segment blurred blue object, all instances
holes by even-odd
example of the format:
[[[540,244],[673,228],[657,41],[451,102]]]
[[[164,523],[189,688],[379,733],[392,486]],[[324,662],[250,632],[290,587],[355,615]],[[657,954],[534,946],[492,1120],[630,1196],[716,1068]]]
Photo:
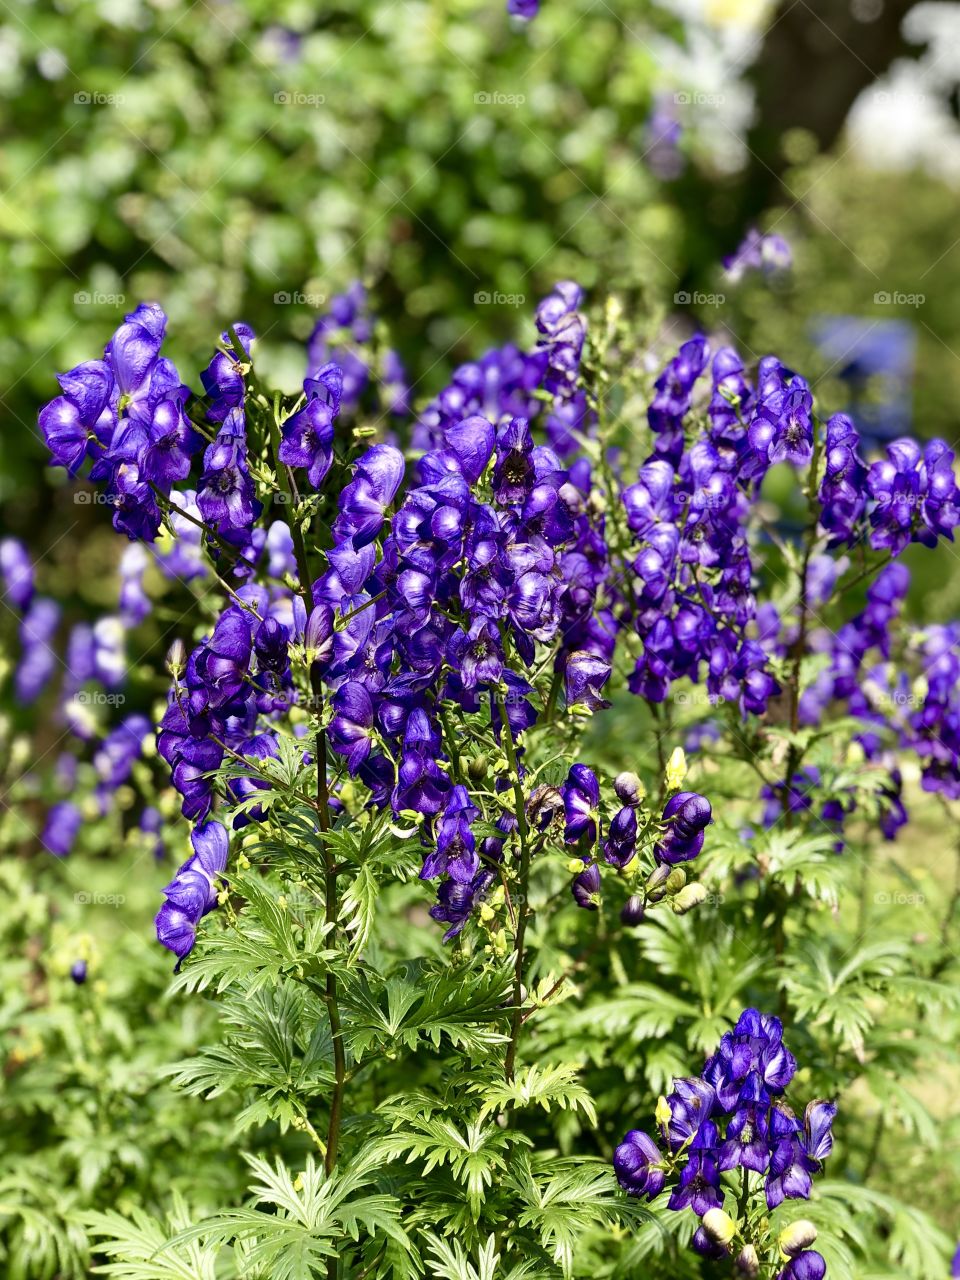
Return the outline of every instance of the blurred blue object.
[[[841,408],[851,415],[867,444],[881,444],[910,431],[912,419],[912,384],[915,364],[916,332],[913,323],[903,319],[873,320],[855,316],[820,317],[812,327],[813,337],[823,355],[832,363],[829,373],[847,384],[849,399]]]

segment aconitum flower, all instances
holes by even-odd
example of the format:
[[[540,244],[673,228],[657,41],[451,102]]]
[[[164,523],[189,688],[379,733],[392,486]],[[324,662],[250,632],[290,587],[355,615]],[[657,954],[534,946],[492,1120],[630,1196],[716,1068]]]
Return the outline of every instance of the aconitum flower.
[[[382,527],[386,510],[392,502],[403,476],[405,467],[403,455],[391,445],[374,444],[356,463],[353,479],[340,494],[338,514],[333,529],[334,537],[338,543],[351,538],[354,548],[360,549],[374,540]]]
[[[584,910],[598,910],[601,885],[601,878],[599,864],[592,862],[585,866],[584,870],[576,875],[571,886],[572,895],[577,906]]]
[[[282,440],[277,454],[279,461],[291,466],[306,467],[310,484],[315,488],[319,488],[331,465],[333,456],[334,421],[339,408],[342,385],[342,373],[337,366],[329,366],[319,372],[317,379],[308,379],[305,385],[308,395],[306,406],[282,424]]]
[[[642,1130],[630,1130],[614,1152],[614,1169],[620,1186],[630,1195],[639,1197],[646,1196],[653,1201],[665,1185],[666,1174],[664,1170],[656,1167],[663,1159],[661,1152],[654,1141]]]
[[[597,832],[597,812],[600,801],[600,788],[595,774],[588,766],[578,763],[571,766],[567,779],[562,789],[566,819],[565,836],[567,843],[575,844],[585,837],[587,845],[595,843]]]
[[[814,1250],[806,1250],[790,1260],[782,1271],[778,1273],[777,1280],[822,1280],[826,1275],[826,1262],[820,1253]]]
[[[832,416],[827,423],[825,441],[825,469],[818,496],[822,509],[820,520],[822,527],[832,535],[836,543],[853,541],[856,526],[865,507],[865,489],[866,469],[860,458],[860,437],[851,419],[839,413]]]
[[[528,21],[538,15],[540,0],[507,0],[507,12],[511,15]]]
[[[178,957],[178,965],[193,947],[199,920],[215,907],[217,900],[217,880],[225,870],[229,847],[229,838],[226,830],[219,822],[210,821],[194,828],[191,837],[194,853],[180,868],[173,880],[164,890],[166,901],[155,919],[158,940]]]
[[[21,612],[28,608],[33,594],[34,579],[32,562],[24,544],[15,538],[2,538],[0,542],[0,577],[3,583],[3,600],[11,608]]]
[[[479,815],[479,810],[472,802],[465,787],[461,784],[456,784],[450,793],[437,823],[436,848],[426,856],[421,873],[421,879],[430,879],[445,873],[458,883],[470,884],[479,869],[479,860],[476,850],[476,840],[471,828],[473,823]]]
[[[789,386],[762,400],[748,430],[748,442],[758,456],[770,464],[787,461],[801,467],[811,461],[813,450],[812,396],[804,380],[795,375]]]
[[[667,830],[654,850],[658,862],[673,865],[697,858],[703,846],[705,828],[712,822],[712,810],[709,800],[700,794],[692,792],[680,792],[669,800],[664,808],[661,820]]]
[[[956,1278],[960,1277],[960,1246],[959,1244],[952,1260],[951,1275],[952,1278]]]
[[[82,823],[81,809],[71,801],[62,801],[53,805],[48,813],[40,839],[45,848],[58,857],[65,857],[71,852]]]
[[[72,981],[78,986],[82,985],[86,982],[88,965],[85,959],[78,959],[73,962],[70,969],[70,976]]]
[[[618,811],[610,823],[603,845],[603,856],[608,863],[622,869],[627,866],[636,854],[636,848],[638,827],[636,809],[626,805]]]
[[[33,702],[44,689],[53,673],[58,660],[52,645],[60,619],[60,610],[55,601],[44,597],[34,597],[20,624],[21,657],[15,673],[14,687],[18,701],[25,704]]]
[[[578,650],[568,655],[564,669],[565,693],[568,708],[577,705],[583,706],[592,711],[605,708],[610,705],[609,701],[603,698],[600,691],[610,676],[612,668],[610,663],[586,650]]]

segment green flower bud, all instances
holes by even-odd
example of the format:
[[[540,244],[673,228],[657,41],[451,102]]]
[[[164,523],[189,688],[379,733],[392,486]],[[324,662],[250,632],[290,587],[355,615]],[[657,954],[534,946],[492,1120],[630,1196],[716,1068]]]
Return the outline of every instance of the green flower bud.
[[[671,901],[670,906],[674,913],[678,915],[685,914],[704,901],[708,896],[706,888],[701,882],[695,882],[682,889]]]

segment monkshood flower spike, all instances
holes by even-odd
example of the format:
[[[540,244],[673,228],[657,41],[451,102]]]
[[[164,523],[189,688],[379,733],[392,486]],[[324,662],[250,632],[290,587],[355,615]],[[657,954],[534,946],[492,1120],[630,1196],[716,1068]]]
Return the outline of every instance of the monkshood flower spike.
[[[653,1199],[668,1192],[667,1208],[676,1211],[691,1209],[700,1220],[691,1246],[704,1256],[731,1261],[734,1276],[776,1275],[779,1280],[819,1280],[827,1273],[823,1257],[810,1247],[816,1239],[816,1227],[802,1219],[776,1232],[768,1215],[788,1199],[810,1199],[813,1175],[820,1171],[833,1146],[832,1126],[838,1106],[822,1098],[808,1102],[801,1120],[786,1098],[798,1064],[784,1044],[780,1019],[747,1008],[706,1063],[700,1076],[673,1080],[673,1089],[656,1107],[656,1138],[641,1130],[631,1130],[614,1152],[614,1172],[628,1195]]]

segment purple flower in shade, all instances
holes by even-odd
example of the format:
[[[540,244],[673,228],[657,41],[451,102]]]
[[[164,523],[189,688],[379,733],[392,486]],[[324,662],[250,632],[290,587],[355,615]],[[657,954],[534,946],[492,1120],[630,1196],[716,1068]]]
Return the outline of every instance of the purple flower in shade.
[[[751,228],[734,254],[722,259],[726,277],[731,283],[736,283],[752,270],[759,270],[768,276],[780,274],[788,270],[792,264],[792,251],[787,241],[782,237],[772,233],[762,234],[755,228]]]
[[[39,415],[38,423],[55,464],[65,467],[70,475],[75,475],[90,451],[96,444],[99,429],[108,438],[115,420],[110,404],[115,387],[112,371],[104,361],[90,361],[77,366],[67,373],[57,376],[64,393],[44,406]]]
[[[683,422],[691,404],[693,389],[707,362],[709,351],[706,339],[698,334],[681,345],[677,354],[660,374],[655,383],[655,396],[648,410],[648,423],[657,436],[656,451],[672,462],[678,461],[683,451]]]
[[[700,1125],[689,1147],[689,1156],[680,1177],[679,1183],[672,1193],[667,1207],[676,1211],[689,1207],[701,1218],[709,1209],[722,1206],[722,1196],[720,1190],[720,1175],[717,1157],[718,1138],[717,1125],[711,1120],[706,1120]]]
[[[164,892],[166,900],[156,918],[157,939],[178,957],[178,964],[192,948],[200,919],[215,907],[217,900],[216,882],[225,869],[229,848],[229,835],[220,822],[209,821],[193,829],[191,837],[194,853],[181,867]]]
[[[573,845],[585,837],[587,845],[593,845],[597,835],[597,812],[600,801],[600,789],[596,776],[588,766],[577,763],[570,767],[567,779],[562,789],[564,801],[565,819],[565,840]]]
[[[493,684],[500,680],[504,669],[504,656],[499,632],[494,622],[481,617],[470,623],[469,632],[457,631],[449,642],[449,661],[452,668],[458,672],[465,688],[472,689],[478,685]]]
[[[703,848],[705,827],[712,822],[712,810],[709,800],[695,792],[680,792],[669,800],[664,808],[661,821],[667,827],[664,835],[655,848],[656,861],[673,865],[696,858]]]
[[[321,485],[330,468],[333,456],[334,421],[337,410],[323,398],[309,398],[303,409],[288,419],[282,427],[282,439],[278,453],[279,461],[291,466],[306,467],[310,484],[316,489]],[[339,396],[336,401],[339,406]]]
[[[457,783],[448,795],[443,811],[437,823],[436,848],[426,856],[421,873],[421,879],[432,879],[441,874],[446,874],[459,884],[470,884],[479,870],[479,858],[476,851],[476,841],[471,828],[473,823],[479,815],[479,810],[471,801],[465,787]]]
[[[11,608],[21,612],[27,609],[33,595],[34,582],[33,567],[27,550],[23,543],[14,538],[2,538],[0,542],[0,577],[3,583],[3,600]]]
[[[737,1107],[727,1126],[724,1140],[719,1156],[720,1170],[729,1170],[739,1166],[761,1173],[766,1172],[770,1158],[768,1115],[770,1098],[757,1073],[753,1072],[739,1092]]]
[[[506,505],[522,504],[534,487],[536,475],[532,436],[526,419],[521,417],[511,420],[500,427],[496,437],[496,461],[493,476],[493,491],[497,502]]]
[[[195,432],[184,411],[182,402],[177,399],[165,399],[155,406],[150,426],[149,441],[139,462],[143,480],[154,482],[166,491],[173,482],[186,479],[191,471],[191,458],[202,445],[201,437]]]
[[[463,884],[452,878],[443,881],[439,886],[437,892],[437,903],[431,908],[429,913],[432,918],[449,926],[443,936],[445,942],[458,935],[474,910],[477,900],[482,898],[495,878],[495,872],[481,868],[469,883]]]
[[[153,726],[146,716],[136,713],[127,717],[107,734],[94,755],[93,761],[99,780],[112,790],[126,782],[136,761],[142,754],[144,743],[152,737]]]
[[[153,837],[148,840],[148,844],[152,849],[154,857],[158,861],[163,857],[165,850],[162,835],[163,820],[159,809],[153,806],[145,806],[141,813],[138,826],[147,837]]]
[[[71,964],[70,973],[71,980],[78,986],[82,985],[86,982],[88,965],[86,961],[82,959],[78,959]]]
[[[131,543],[125,549],[120,561],[119,570],[121,582],[118,602],[120,619],[125,627],[135,627],[145,620],[151,612],[151,602],[144,589],[143,577],[149,563],[146,550],[139,543]]]
[[[60,607],[52,600],[44,597],[34,597],[20,624],[21,658],[16,670],[14,684],[17,700],[25,705],[31,703],[40,695],[53,673],[57,658],[51,646],[60,618]]]
[[[956,1278],[960,1277],[960,1246],[959,1244],[952,1260],[951,1275],[952,1278]]]
[[[62,801],[53,805],[48,813],[40,840],[46,849],[58,857],[65,857],[71,852],[82,823],[82,815],[78,806],[70,801]]]
[[[228,350],[216,352],[207,367],[201,374],[201,381],[211,401],[207,414],[211,422],[222,422],[236,410],[242,408],[245,396],[245,387],[242,368],[230,334],[226,331],[220,334],[221,343]],[[242,321],[232,326],[242,349],[249,358],[255,335],[251,327]]]
[[[591,910],[598,910],[601,885],[601,879],[599,865],[594,861],[585,866],[584,870],[578,873],[572,881],[571,890],[576,905],[582,909]]]
[[[610,823],[603,845],[603,856],[608,863],[622,869],[627,866],[636,854],[637,831],[638,827],[636,811],[633,807],[625,806],[618,811]]]
[[[279,752],[276,735],[271,732],[262,732],[233,747],[235,751],[255,767],[264,760],[278,758]],[[269,785],[266,781],[249,773],[241,773],[231,777],[227,784],[230,795],[238,802],[248,800],[259,792],[267,790]],[[235,814],[232,824],[233,830],[239,830],[253,822],[263,821],[266,811],[262,804],[252,804]]]
[[[346,681],[335,693],[332,700],[334,716],[329,727],[329,742],[335,751],[345,756],[349,773],[354,776],[370,754],[374,732],[374,709],[370,694],[364,685],[356,681]]]
[[[512,16],[525,20],[530,20],[537,16],[539,9],[540,0],[507,0],[507,12]]]
[[[582,705],[592,711],[609,707],[611,703],[601,696],[601,689],[609,678],[612,668],[609,662],[586,650],[576,650],[567,657],[564,673],[567,706]]]
[[[806,1250],[790,1260],[782,1271],[778,1273],[777,1280],[824,1280],[827,1270],[825,1261],[821,1254],[814,1250]]]
[[[614,1152],[614,1170],[620,1185],[629,1195],[639,1197],[646,1196],[652,1200],[663,1190],[666,1176],[663,1169],[655,1167],[662,1162],[663,1156],[656,1144],[644,1131],[630,1130]]]
[[[225,424],[214,442],[207,447],[204,456],[204,466],[197,498],[197,505],[204,520],[219,531],[248,530],[262,510],[262,504],[255,498],[255,486],[249,473],[245,440],[236,434]]]
[[[386,444],[374,444],[357,462],[353,479],[342,491],[339,501],[339,511],[332,531],[337,542],[352,538],[353,546],[358,549],[372,542],[382,527],[386,510],[392,502],[404,474],[404,456],[394,447]]]

